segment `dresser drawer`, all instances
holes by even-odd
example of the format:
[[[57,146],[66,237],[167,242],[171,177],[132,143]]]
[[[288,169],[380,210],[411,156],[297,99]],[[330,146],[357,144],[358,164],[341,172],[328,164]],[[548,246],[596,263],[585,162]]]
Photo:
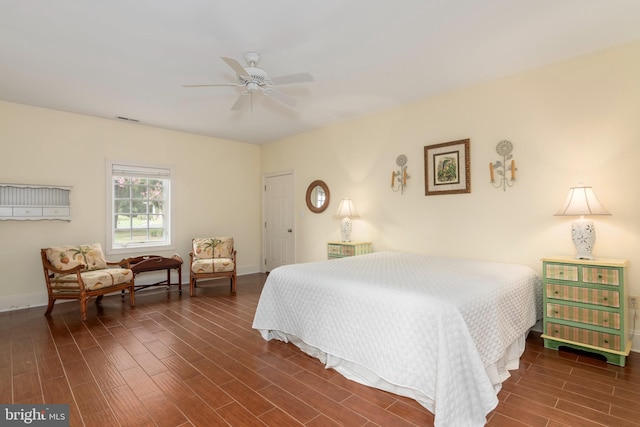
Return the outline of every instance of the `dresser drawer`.
[[[620,307],[620,296],[619,291],[588,288],[583,288],[575,286],[547,283],[545,288],[547,298],[585,303],[616,308]]]
[[[328,244],[328,254],[331,255],[341,255],[342,251],[341,253],[342,245]]]
[[[578,273],[578,266],[559,264],[546,264],[545,273],[545,278],[550,279],[561,280],[577,282],[579,280]]]
[[[582,268],[583,276],[583,282],[587,283],[598,284],[610,285],[615,286],[619,286],[620,283],[619,270],[615,269],[588,267]]]
[[[343,246],[342,249],[342,255],[347,256],[354,256],[355,252],[355,247],[353,246]]]
[[[546,334],[551,337],[558,338],[611,350],[622,351],[620,335],[605,333],[553,323],[547,323]]]
[[[546,314],[548,318],[557,319],[561,319],[615,329],[619,330],[621,326],[619,313],[571,306],[561,304],[549,303],[546,306]]]

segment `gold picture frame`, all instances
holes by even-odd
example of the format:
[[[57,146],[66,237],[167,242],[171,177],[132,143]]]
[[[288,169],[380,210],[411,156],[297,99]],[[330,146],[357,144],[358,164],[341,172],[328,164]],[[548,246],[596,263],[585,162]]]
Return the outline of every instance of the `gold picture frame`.
[[[470,138],[427,146],[424,147],[425,170],[425,195],[435,195],[471,193],[470,178]]]

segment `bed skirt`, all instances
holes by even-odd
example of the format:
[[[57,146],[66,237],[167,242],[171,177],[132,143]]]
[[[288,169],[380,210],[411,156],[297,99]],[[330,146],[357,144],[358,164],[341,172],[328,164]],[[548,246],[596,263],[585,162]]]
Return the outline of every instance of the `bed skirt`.
[[[292,343],[305,353],[320,360],[327,369],[332,368],[345,377],[355,382],[416,400],[419,403],[433,414],[435,413],[435,402],[433,398],[414,388],[390,382],[380,376],[368,368],[359,364],[325,352],[306,343],[296,336],[278,331],[271,330],[269,331],[261,330],[260,333],[265,340],[275,339],[287,343]],[[494,388],[496,395],[495,403],[492,409],[496,407],[498,403],[497,394],[501,389],[503,381],[510,377],[509,370],[515,370],[519,368],[519,360],[524,351],[528,333],[519,337],[507,347],[502,358],[495,363],[485,367],[488,376]]]

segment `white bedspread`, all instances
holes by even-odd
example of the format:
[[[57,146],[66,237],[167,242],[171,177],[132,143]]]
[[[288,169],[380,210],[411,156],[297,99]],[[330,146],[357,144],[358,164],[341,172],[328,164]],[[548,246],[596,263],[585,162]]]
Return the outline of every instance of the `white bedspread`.
[[[267,339],[290,341],[350,379],[415,399],[434,414],[436,426],[483,426],[487,415],[496,405],[501,382],[509,376],[507,369],[516,369],[522,353],[526,334],[540,316],[541,296],[539,279],[534,271],[526,266],[391,252],[380,252],[350,258],[285,266],[274,269],[269,275],[260,298],[253,325]]]

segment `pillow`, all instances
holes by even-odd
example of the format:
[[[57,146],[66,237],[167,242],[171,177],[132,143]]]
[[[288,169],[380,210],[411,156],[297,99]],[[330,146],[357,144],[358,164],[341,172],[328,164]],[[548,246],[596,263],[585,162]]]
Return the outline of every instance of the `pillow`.
[[[86,270],[97,270],[107,268],[107,263],[99,243],[85,245],[70,245],[53,247],[46,249],[46,255],[49,261],[55,268],[63,270],[71,269],[79,265],[84,265]]]
[[[234,242],[233,237],[216,237],[212,238],[197,238],[193,240],[193,250],[194,258],[199,259],[222,258],[232,258]]]

